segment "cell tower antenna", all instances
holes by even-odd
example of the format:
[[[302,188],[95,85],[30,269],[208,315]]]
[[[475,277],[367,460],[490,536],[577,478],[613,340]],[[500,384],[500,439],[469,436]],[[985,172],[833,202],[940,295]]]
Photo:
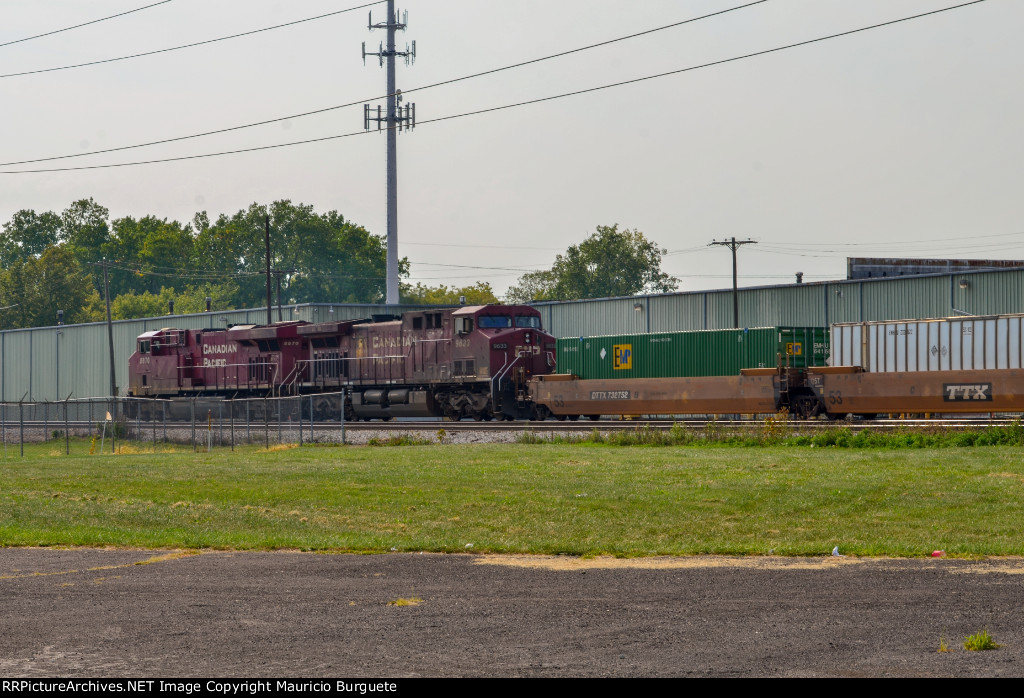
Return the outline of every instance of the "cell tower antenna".
[[[407,65],[416,61],[416,42],[412,41],[411,50],[407,44],[406,51],[397,51],[395,47],[395,32],[406,30],[408,23],[408,11],[403,12],[399,22],[399,13],[394,6],[394,0],[387,0],[387,21],[374,23],[370,11],[368,23],[368,30],[383,29],[387,32],[386,46],[382,43],[377,53],[367,52],[364,41],[362,52],[364,64],[367,56],[377,56],[382,67],[386,64],[387,78],[387,100],[386,115],[382,115],[378,105],[377,116],[373,117],[369,103],[364,106],[364,129],[370,130],[371,122],[376,122],[378,130],[387,130],[387,234],[386,291],[385,304],[396,306],[399,302],[397,231],[397,134],[404,130],[412,130],[415,126],[415,104],[407,103],[403,111],[401,93],[396,86],[395,57],[403,57]]]

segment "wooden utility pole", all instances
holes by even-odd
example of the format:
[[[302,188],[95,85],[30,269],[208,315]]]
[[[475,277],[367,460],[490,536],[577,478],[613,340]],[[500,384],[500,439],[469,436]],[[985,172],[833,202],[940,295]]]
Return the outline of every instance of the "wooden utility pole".
[[[747,244],[756,244],[756,241],[750,240],[737,241],[734,236],[730,240],[716,241],[709,243],[709,246],[725,246],[730,248],[732,252],[733,288],[734,322],[734,328],[739,328],[738,311],[737,261],[736,254],[738,247]]]
[[[112,403],[112,411],[111,415],[114,422],[117,422],[117,395],[114,346],[113,338],[108,271],[109,264],[108,260],[104,257],[101,262],[88,263],[92,266],[102,266],[104,277],[104,290],[108,339],[109,357],[109,371],[110,375],[109,384],[109,390]]]
[[[268,325],[273,323],[272,310],[271,275],[270,231],[269,215],[265,215],[265,240],[266,262],[266,291],[267,323]]]

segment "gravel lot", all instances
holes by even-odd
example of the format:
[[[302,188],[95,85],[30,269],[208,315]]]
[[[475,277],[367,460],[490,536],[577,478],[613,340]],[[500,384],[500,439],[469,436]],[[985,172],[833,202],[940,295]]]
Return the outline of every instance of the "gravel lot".
[[[3,594],[0,672],[3,677],[70,676],[273,677],[364,676],[1024,676],[1023,560],[905,560],[833,558],[650,558],[631,560],[432,554],[347,555],[208,552],[196,555],[161,551],[116,550],[0,549],[0,588]],[[986,628],[1003,647],[990,652],[967,652],[960,647],[965,635]],[[943,637],[953,652],[936,652]]]

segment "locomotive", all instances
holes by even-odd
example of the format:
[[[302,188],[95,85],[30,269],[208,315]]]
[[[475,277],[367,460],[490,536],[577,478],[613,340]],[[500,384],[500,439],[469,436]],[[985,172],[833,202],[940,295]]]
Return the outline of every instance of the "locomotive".
[[[339,418],[342,408],[337,394],[345,390],[344,419],[390,419],[394,417],[446,417],[455,421],[466,417],[477,420],[537,418],[536,408],[529,395],[530,379],[555,370],[555,338],[543,330],[538,310],[520,305],[485,305],[407,312],[400,316],[379,315],[366,319],[320,323],[297,321],[196,330],[166,328],[141,334],[129,362],[129,396],[163,398],[210,396],[235,397],[313,395],[312,416],[319,419]]]

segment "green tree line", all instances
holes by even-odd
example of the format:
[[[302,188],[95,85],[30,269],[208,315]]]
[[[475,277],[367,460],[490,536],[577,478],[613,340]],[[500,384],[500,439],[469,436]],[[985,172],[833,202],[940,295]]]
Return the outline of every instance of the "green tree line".
[[[271,266],[280,280],[282,303],[383,303],[385,291],[386,241],[336,212],[318,213],[311,206],[284,200],[265,205],[254,204],[232,215],[221,214],[214,220],[203,210],[186,223],[155,216],[111,218],[109,210],[91,198],[75,201],[62,212],[21,210],[3,225],[0,235],[0,329],[55,325],[57,310],[63,310],[66,324],[105,319],[102,259],[109,262],[109,285],[113,318],[120,319],[164,315],[173,299],[176,313],[203,312],[207,296],[216,310],[263,306],[266,298],[265,219],[269,217],[271,232]],[[482,282],[465,289],[402,284],[403,303],[457,304],[460,295],[470,296],[467,302],[497,302],[488,284]],[[403,277],[408,275],[409,260],[403,258],[399,266]],[[276,295],[277,278],[271,287]]]
[[[266,300],[265,221],[269,218],[271,233],[271,266],[280,282],[281,303],[382,303],[386,292],[386,240],[334,211],[317,213],[312,206],[283,200],[266,205],[256,203],[231,215],[222,214],[213,220],[204,210],[185,223],[155,216],[111,218],[109,210],[91,198],[75,201],[62,212],[19,210],[0,230],[0,329],[54,325],[60,309],[67,324],[105,319],[103,270],[97,263],[107,259],[112,315],[116,320],[164,315],[173,299],[176,313],[203,312],[209,297],[215,310],[262,307]],[[508,302],[576,299],[672,291],[679,281],[660,270],[663,251],[638,231],[602,225],[590,237],[557,256],[551,269],[525,274],[506,296]],[[482,281],[465,287],[400,283],[402,304],[455,305],[462,301],[474,305],[499,302],[490,284]],[[409,261],[400,260],[400,276],[408,278]]]

